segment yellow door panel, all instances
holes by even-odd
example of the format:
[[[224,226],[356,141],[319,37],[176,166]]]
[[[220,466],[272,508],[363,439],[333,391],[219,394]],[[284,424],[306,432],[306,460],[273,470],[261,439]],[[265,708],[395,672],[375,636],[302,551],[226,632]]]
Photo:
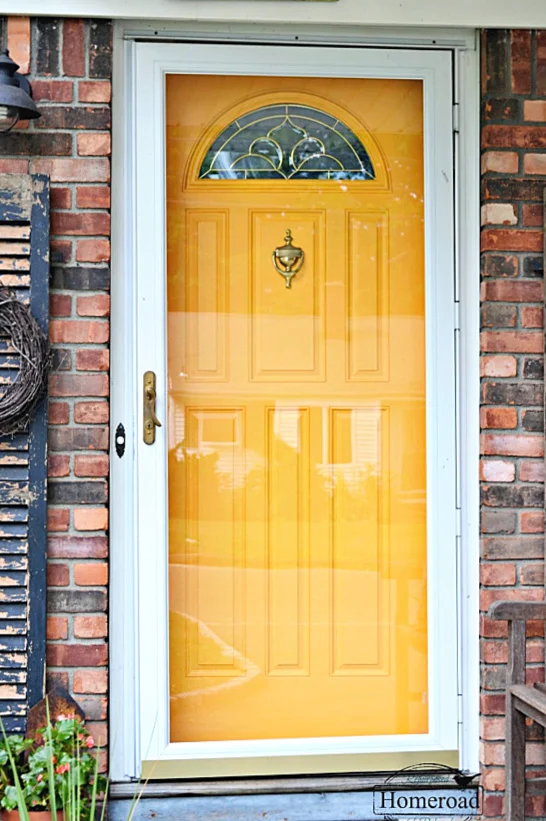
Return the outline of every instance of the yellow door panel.
[[[309,478],[311,470],[310,453],[310,408],[267,407],[266,412],[266,460],[265,483],[266,504],[265,527],[266,610],[265,619],[267,657],[265,674],[276,676],[310,675],[310,669],[310,495]]]
[[[307,381],[325,381],[326,321],[324,299],[324,262],[322,246],[324,242],[324,215],[315,209],[305,212],[286,210],[274,212],[271,208],[265,211],[251,211],[250,260],[250,283],[251,357],[252,381],[298,382]],[[272,251],[283,244],[287,227],[291,230],[296,243],[305,249],[305,275],[297,275],[292,284],[290,298],[286,297],[284,280],[272,264]]]
[[[346,238],[346,271],[345,290],[347,302],[346,315],[339,312],[336,318],[344,326],[345,346],[345,357],[348,381],[375,381],[388,379],[389,306],[388,273],[388,211],[381,212],[351,211],[347,213]]]
[[[422,93],[418,81],[190,76],[175,75],[167,80],[169,479],[171,741],[202,741],[427,733],[428,725],[424,269]],[[273,262],[274,249],[284,245],[287,228],[305,256],[288,289]]]
[[[191,382],[200,381],[208,382],[228,380],[229,351],[227,334],[228,326],[228,241],[229,209],[221,210],[187,210],[186,215],[186,245],[187,253],[184,269],[187,273],[184,284],[186,291],[187,307],[185,314],[187,333],[185,346],[187,367],[187,380]]]

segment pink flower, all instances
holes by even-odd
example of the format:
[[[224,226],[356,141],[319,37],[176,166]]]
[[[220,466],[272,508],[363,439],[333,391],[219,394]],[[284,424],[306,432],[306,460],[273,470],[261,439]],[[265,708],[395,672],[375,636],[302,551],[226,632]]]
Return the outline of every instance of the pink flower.
[[[62,764],[60,764],[56,769],[57,774],[62,774],[66,772],[70,769],[70,763],[66,762],[68,763]]]
[[[39,773],[36,778],[37,783],[38,782],[41,782],[43,779],[43,774],[41,773]]]
[[[92,736],[88,736],[85,742],[85,744],[88,749],[92,748],[95,744],[94,739]]]

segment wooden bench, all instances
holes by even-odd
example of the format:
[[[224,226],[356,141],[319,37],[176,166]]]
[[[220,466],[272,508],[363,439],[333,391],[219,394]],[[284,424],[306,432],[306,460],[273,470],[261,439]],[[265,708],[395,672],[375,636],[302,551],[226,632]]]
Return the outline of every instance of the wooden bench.
[[[546,728],[546,684],[538,683],[528,687],[525,682],[526,642],[526,622],[530,620],[546,621],[546,602],[504,602],[500,601],[493,604],[489,611],[489,617],[496,620],[504,620],[508,622],[508,659],[506,675],[506,709],[505,759],[506,777],[505,800],[505,821],[525,821],[525,801],[526,793],[546,793],[546,778],[525,779],[525,722],[527,717]]]

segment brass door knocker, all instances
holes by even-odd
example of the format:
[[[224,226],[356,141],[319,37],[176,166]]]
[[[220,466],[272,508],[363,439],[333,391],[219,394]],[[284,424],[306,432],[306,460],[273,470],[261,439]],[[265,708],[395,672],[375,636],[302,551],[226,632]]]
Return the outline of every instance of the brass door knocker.
[[[275,268],[279,274],[285,278],[285,287],[290,289],[292,279],[302,268],[304,261],[304,252],[301,248],[293,246],[292,233],[288,228],[285,237],[285,245],[276,248],[272,255],[272,260]]]

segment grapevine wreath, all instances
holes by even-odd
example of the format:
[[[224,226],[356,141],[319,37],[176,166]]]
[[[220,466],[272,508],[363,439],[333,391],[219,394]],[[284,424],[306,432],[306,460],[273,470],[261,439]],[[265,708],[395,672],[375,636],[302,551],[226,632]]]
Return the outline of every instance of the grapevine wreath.
[[[13,293],[3,290],[0,294],[0,336],[7,338],[12,347],[19,356],[19,369],[15,378],[5,389],[0,398],[0,434],[12,434],[25,429],[36,406],[46,391],[50,362],[48,340],[27,305],[17,299]]]

